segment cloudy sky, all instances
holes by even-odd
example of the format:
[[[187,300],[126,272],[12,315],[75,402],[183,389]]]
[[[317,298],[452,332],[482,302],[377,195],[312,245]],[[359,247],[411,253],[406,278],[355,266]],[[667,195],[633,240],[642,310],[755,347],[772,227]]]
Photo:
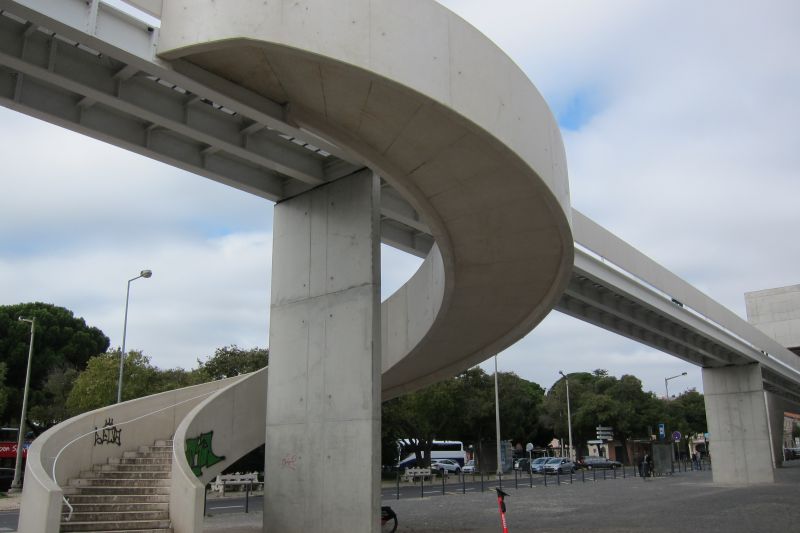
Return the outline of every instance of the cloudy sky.
[[[463,16],[501,46],[533,80],[559,119],[567,150],[573,206],[743,317],[745,291],[800,283],[800,249],[796,235],[800,158],[800,3],[793,1],[625,1],[442,0],[443,4]],[[272,205],[266,201],[0,108],[0,305],[39,300],[66,307],[109,335],[113,346],[121,345],[126,282],[144,268],[153,269],[153,277],[132,282],[127,348],[143,350],[159,367],[191,367],[223,345],[267,346],[268,332]],[[498,356],[499,367],[549,388],[559,373],[605,369],[617,376],[628,372],[641,377],[647,389],[663,394],[665,377],[688,371],[688,376],[670,382],[671,393],[702,385],[698,368],[555,312],[523,340]],[[389,293],[411,275],[419,261],[384,248],[384,294]]]

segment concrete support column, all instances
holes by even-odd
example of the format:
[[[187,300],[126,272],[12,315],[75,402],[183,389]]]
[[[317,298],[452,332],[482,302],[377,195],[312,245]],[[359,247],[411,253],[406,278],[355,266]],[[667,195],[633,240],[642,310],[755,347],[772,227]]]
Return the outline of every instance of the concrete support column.
[[[758,364],[742,366],[703,369],[703,382],[708,428],[710,435],[710,449],[713,466],[713,482],[737,484],[766,483],[774,482],[774,473],[767,405],[761,370]]]
[[[380,496],[380,396],[381,387],[379,201],[379,179],[367,170],[318,188],[275,206],[266,441],[264,532],[378,532]]]

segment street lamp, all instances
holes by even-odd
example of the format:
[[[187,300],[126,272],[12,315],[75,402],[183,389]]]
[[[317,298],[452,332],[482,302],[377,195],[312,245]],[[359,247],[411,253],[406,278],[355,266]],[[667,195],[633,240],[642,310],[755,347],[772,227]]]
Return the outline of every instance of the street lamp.
[[[498,384],[497,355],[495,354],[494,358],[495,368],[494,382],[495,386],[496,424],[496,440],[497,462],[497,475],[502,477],[503,467],[501,460],[501,448],[500,425],[499,397]]]
[[[568,426],[569,446],[570,452],[569,450],[570,459],[573,460],[573,444],[572,440],[571,417],[570,405],[569,390],[569,386],[568,377],[561,371],[558,373],[565,379],[566,387],[567,402],[568,420]]]
[[[117,403],[121,403],[123,376],[123,367],[125,356],[126,335],[127,325],[128,307],[131,281],[141,278],[149,278],[153,275],[151,270],[142,270],[139,275],[127,281],[127,288],[123,334],[123,338],[120,358],[119,371],[118,386]]]
[[[31,324],[29,351],[27,365],[26,377],[24,389],[21,416],[20,418],[14,477],[8,493],[18,492],[21,487],[21,471],[22,459],[26,429],[27,405],[30,381],[35,330],[35,317],[28,319],[23,317],[19,317],[20,321],[27,322]]]
[[[671,377],[665,378],[665,383],[666,397],[667,401],[670,401],[669,391],[668,388],[668,384],[669,380],[670,380],[687,375],[687,371],[682,373]]]

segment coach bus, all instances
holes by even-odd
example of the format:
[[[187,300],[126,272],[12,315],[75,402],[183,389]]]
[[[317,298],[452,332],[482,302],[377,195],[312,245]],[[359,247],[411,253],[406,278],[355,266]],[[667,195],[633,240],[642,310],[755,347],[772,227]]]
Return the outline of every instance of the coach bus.
[[[466,455],[462,441],[441,441],[433,440],[431,450],[431,460],[444,459],[451,459],[458,462],[462,467],[465,463]],[[398,445],[398,461],[397,468],[402,469],[416,466],[417,460],[414,451],[416,448],[416,442],[411,439],[401,439],[397,441]]]

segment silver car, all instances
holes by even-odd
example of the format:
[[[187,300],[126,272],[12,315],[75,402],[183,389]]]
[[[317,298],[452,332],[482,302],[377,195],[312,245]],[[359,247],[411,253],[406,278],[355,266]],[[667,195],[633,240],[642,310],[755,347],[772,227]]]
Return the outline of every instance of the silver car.
[[[443,473],[446,471],[450,473],[454,473],[457,474],[461,472],[461,465],[457,461],[449,459],[435,459],[431,461],[430,470],[437,470]]]
[[[557,474],[575,473],[575,465],[571,459],[560,457],[556,457],[548,459],[544,466],[545,474],[552,474],[559,473]]]
[[[545,464],[551,457],[540,457],[532,461],[531,466],[531,471],[534,473],[544,473],[544,468]]]
[[[462,470],[463,473],[468,474],[472,474],[476,472],[475,461],[473,460],[469,460],[464,466]]]

